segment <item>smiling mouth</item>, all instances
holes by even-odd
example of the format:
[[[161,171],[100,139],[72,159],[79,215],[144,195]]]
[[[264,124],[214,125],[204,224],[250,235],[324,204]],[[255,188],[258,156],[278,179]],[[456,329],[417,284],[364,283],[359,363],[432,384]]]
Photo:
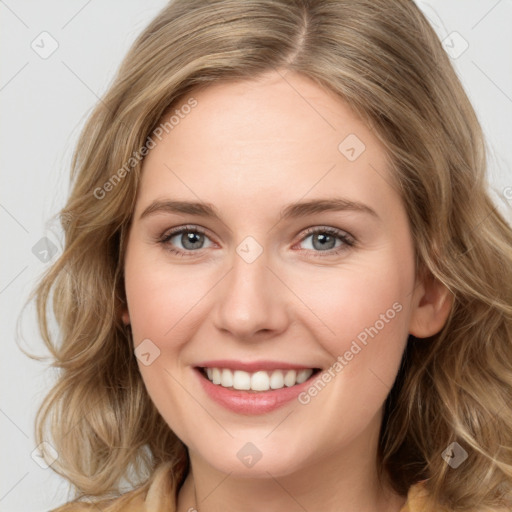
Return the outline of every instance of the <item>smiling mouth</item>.
[[[227,368],[207,367],[197,367],[200,373],[207,379],[214,384],[228,389],[252,392],[260,392],[278,390],[287,387],[291,387],[303,383],[321,371],[319,368],[307,368],[296,370],[292,369],[274,370],[268,371],[262,370],[254,372],[248,372],[241,370],[232,370]]]

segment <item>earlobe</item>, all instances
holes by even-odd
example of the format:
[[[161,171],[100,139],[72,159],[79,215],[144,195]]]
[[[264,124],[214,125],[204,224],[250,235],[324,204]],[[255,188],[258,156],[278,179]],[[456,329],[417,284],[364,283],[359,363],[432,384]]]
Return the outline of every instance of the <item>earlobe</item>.
[[[449,316],[453,303],[453,294],[439,281],[430,274],[423,278],[421,282],[416,287],[413,298],[413,309],[410,322],[409,333],[418,338],[426,338],[434,335],[441,331],[445,324]]]
[[[122,313],[121,318],[123,322],[124,325],[126,326],[130,325],[130,319],[129,314],[127,309],[124,309]]]

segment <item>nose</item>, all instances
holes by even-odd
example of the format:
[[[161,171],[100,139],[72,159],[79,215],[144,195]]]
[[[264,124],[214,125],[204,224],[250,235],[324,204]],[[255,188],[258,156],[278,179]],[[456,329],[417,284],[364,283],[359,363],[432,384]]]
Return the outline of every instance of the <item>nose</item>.
[[[290,297],[291,293],[283,283],[283,277],[269,267],[269,259],[265,250],[256,260],[249,262],[235,252],[231,269],[218,286],[217,291],[214,319],[215,326],[225,334],[228,333],[234,338],[241,341],[258,341],[279,335],[285,330],[289,322],[290,314]]]

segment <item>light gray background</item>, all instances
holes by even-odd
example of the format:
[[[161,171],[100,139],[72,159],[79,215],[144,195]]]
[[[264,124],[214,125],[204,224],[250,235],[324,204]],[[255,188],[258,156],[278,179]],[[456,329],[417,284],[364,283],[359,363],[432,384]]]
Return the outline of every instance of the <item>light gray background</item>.
[[[53,381],[54,375],[45,365],[29,359],[20,352],[15,340],[23,336],[22,346],[44,355],[31,308],[24,315],[20,332],[16,326],[21,308],[34,284],[60,252],[63,240],[58,224],[48,220],[63,206],[68,189],[68,173],[72,150],[85,118],[108,86],[119,63],[135,37],[166,3],[162,0],[88,0],[56,1],[0,0],[0,41],[1,63],[0,83],[1,133],[0,169],[2,176],[0,191],[0,217],[3,242],[0,265],[0,299],[2,335],[0,424],[1,442],[0,508],[2,512],[46,511],[67,501],[68,484],[51,470],[40,467],[30,456],[35,448],[33,425],[36,409]],[[418,0],[418,4],[429,18],[441,39],[447,38],[446,47],[482,123],[489,146],[490,182],[497,207],[510,219],[512,193],[512,166],[512,0]],[[31,249],[45,236],[56,246],[57,252],[48,262],[41,261]],[[59,46],[51,55],[46,56],[54,44]],[[51,36],[41,35],[45,30]]]

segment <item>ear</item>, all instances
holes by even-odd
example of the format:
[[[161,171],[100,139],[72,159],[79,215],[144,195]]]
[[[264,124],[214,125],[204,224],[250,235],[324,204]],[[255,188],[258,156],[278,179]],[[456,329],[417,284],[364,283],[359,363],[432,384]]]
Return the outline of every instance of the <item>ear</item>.
[[[121,318],[123,322],[124,325],[126,326],[130,325],[130,318],[128,310],[125,306],[122,311]]]
[[[409,329],[409,333],[418,338],[426,338],[434,335],[441,331],[447,320],[453,303],[453,294],[438,280],[430,273],[430,272],[426,272],[417,280],[413,296],[411,317]]]

